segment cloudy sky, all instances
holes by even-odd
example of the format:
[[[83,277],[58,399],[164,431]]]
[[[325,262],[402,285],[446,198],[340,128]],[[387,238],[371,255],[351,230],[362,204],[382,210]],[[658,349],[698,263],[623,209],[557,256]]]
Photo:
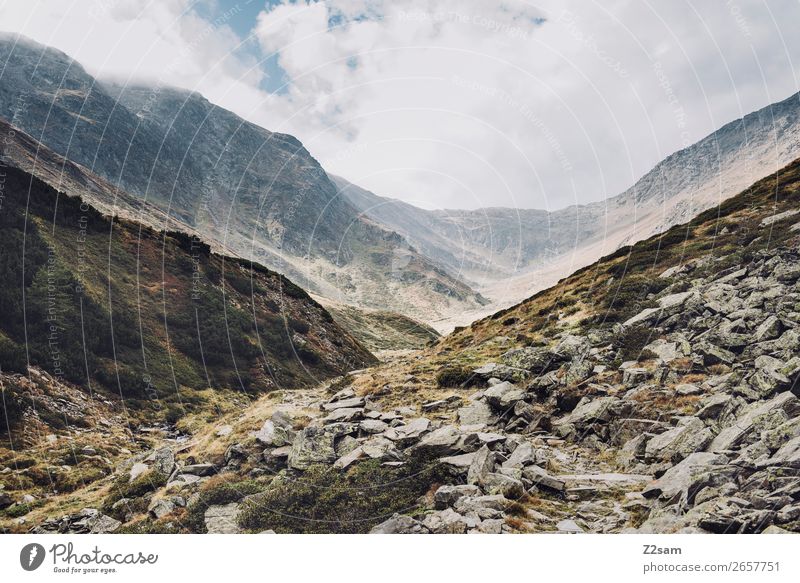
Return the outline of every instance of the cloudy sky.
[[[399,198],[426,208],[465,208],[503,206],[552,209],[602,199],[624,190],[658,161],[730,121],[798,91],[800,3],[795,0],[554,1],[490,0],[51,0],[0,0],[0,29],[17,32],[65,51],[98,77],[120,81],[174,84],[204,93],[211,101],[271,130],[297,135],[325,168],[379,194]]]

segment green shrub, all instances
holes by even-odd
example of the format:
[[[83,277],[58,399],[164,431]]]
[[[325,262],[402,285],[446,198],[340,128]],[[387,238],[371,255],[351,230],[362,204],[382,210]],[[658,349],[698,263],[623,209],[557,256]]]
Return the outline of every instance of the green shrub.
[[[279,533],[366,533],[375,525],[385,520],[396,512],[414,512],[419,497],[426,493],[434,483],[441,483],[445,478],[442,467],[434,461],[419,458],[397,468],[385,468],[378,459],[365,461],[344,472],[323,465],[313,466],[296,479],[277,477],[266,491],[244,501],[239,513],[239,525],[248,532],[272,529]]]
[[[204,515],[209,506],[227,504],[240,501],[245,497],[260,492],[265,488],[266,484],[252,480],[237,481],[221,477],[220,478],[209,481],[200,493],[198,499],[189,508],[183,524],[186,529],[193,533],[206,533]]]
[[[437,386],[451,388],[466,387],[470,385],[475,378],[470,368],[454,366],[448,366],[439,371],[436,376]]]

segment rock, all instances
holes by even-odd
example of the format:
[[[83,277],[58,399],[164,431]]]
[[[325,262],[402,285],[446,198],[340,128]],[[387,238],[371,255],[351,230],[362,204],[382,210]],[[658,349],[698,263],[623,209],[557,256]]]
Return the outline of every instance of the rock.
[[[499,494],[507,498],[512,500],[521,498],[525,493],[525,488],[522,481],[501,473],[488,473],[481,479],[481,484],[487,494]]]
[[[467,519],[449,508],[440,511],[431,513],[426,515],[422,522],[422,526],[434,534],[462,534],[466,532],[468,525]]]
[[[683,396],[695,395],[704,392],[701,388],[693,384],[685,383],[674,386],[676,394]]]
[[[460,452],[459,442],[462,438],[461,432],[455,427],[451,425],[446,425],[426,435],[420,441],[413,449],[414,452],[424,452],[435,457],[441,457],[455,454]]]
[[[499,411],[505,411],[524,398],[525,392],[514,384],[506,381],[495,385],[491,387],[484,392],[484,398],[489,405]]]
[[[487,519],[480,522],[476,527],[476,531],[482,534],[500,534],[502,533],[505,522],[501,517],[496,519]]]
[[[770,315],[758,326],[752,339],[756,342],[761,342],[771,340],[778,338],[781,334],[783,327],[779,319],[774,315]]]
[[[642,495],[646,498],[661,498],[671,504],[681,498],[691,503],[695,494],[705,487],[721,485],[730,480],[735,473],[735,469],[729,466],[724,466],[728,461],[725,456],[709,452],[696,452],[689,455],[679,463],[672,467],[662,476],[642,491]]]
[[[336,423],[320,427],[307,427],[295,438],[288,459],[289,467],[300,470],[304,470],[316,463],[333,463],[338,458],[334,446],[334,442],[336,438],[353,432],[357,426],[345,423]]]
[[[14,503],[13,499],[7,493],[0,491],[0,511],[10,506]]]
[[[438,400],[425,403],[420,407],[423,412],[446,410],[458,407],[462,402],[461,397],[454,395],[444,399]]]
[[[558,532],[563,533],[572,534],[576,534],[585,532],[574,520],[570,519],[566,519],[558,522],[556,526]]]
[[[480,489],[474,485],[443,485],[438,488],[434,495],[434,501],[436,509],[443,509],[454,505],[458,499],[464,496],[470,496],[474,497],[480,495]]]
[[[236,519],[240,505],[236,502],[222,505],[213,505],[208,507],[204,514],[204,521],[206,529],[209,534],[236,534],[240,532]]]
[[[594,422],[607,422],[614,416],[614,409],[620,401],[617,397],[601,397],[593,399],[586,397],[581,400],[576,408],[568,415],[557,422],[557,425],[562,425],[568,423],[582,425]]]
[[[487,402],[482,401],[474,401],[466,406],[458,409],[457,413],[460,425],[479,426],[486,426],[492,424],[497,420]]]
[[[645,382],[652,376],[649,370],[642,368],[628,368],[623,371],[623,384],[628,387],[636,386]]]
[[[792,467],[790,468],[800,469],[800,434],[786,443],[769,459],[764,462],[758,464],[759,467],[777,466]]]
[[[85,508],[78,515],[67,519],[70,522],[69,531],[77,533],[96,534],[104,534],[114,532],[119,529],[122,523],[114,518],[103,514],[98,510],[91,508]]]
[[[523,347],[525,348],[513,349],[503,354],[501,358],[505,364],[515,369],[522,369],[533,372],[537,374],[542,374],[551,370],[557,369],[561,364],[569,359],[568,355],[559,353],[544,347]]]
[[[420,522],[408,516],[398,514],[394,514],[391,518],[376,526],[370,530],[370,534],[419,534],[427,531]]]
[[[153,469],[163,475],[170,476],[175,469],[176,465],[174,453],[170,447],[163,447],[154,451],[145,461],[151,462]]]
[[[268,446],[279,447],[290,444],[294,438],[294,432],[291,428],[291,424],[287,427],[282,421],[284,414],[279,414],[277,411],[270,420],[265,421],[262,427],[255,436],[258,441]],[[278,419],[276,423],[276,415]]]
[[[419,440],[421,436],[429,430],[430,422],[427,418],[415,418],[400,426],[391,428],[385,432],[385,436],[398,444],[399,447],[405,447],[411,443]]]
[[[678,342],[671,342],[661,339],[657,339],[644,347],[643,351],[648,351],[656,355],[661,363],[668,363],[688,355],[689,354],[685,354]]]
[[[129,473],[129,482],[132,482],[149,470],[149,466],[147,464],[140,462],[135,462],[131,467]]]
[[[524,442],[517,446],[508,458],[502,465],[503,468],[508,469],[515,468],[520,469],[526,466],[536,463],[536,457],[534,449],[531,443],[527,442]]]
[[[339,408],[332,411],[323,419],[323,423],[328,424],[346,422],[353,422],[361,420],[363,418],[364,408]]]
[[[493,363],[489,363],[472,371],[473,375],[486,381],[492,378],[496,378],[502,381],[516,381],[523,380],[529,374],[527,370],[518,368],[514,368],[503,364]]]
[[[623,327],[628,327],[667,318],[681,311],[694,300],[699,300],[698,294],[693,291],[687,291],[666,296],[659,299],[658,302],[659,306],[655,308],[649,308],[644,310],[623,323]]]
[[[776,411],[791,411],[798,406],[798,398],[789,392],[784,392],[767,401],[754,403],[747,406],[731,425],[722,429],[707,449],[712,452],[719,452],[729,450],[740,444],[753,433],[757,427],[762,427]],[[763,427],[770,429],[773,427]]]
[[[152,501],[148,508],[148,511],[153,518],[159,519],[172,513],[176,509],[176,505],[171,499],[161,498]]]
[[[342,409],[363,408],[365,405],[365,400],[361,397],[353,397],[351,398],[343,399],[327,403],[322,406],[323,410],[330,412],[338,409]]]
[[[466,476],[471,465],[475,457],[475,452],[468,453],[454,456],[439,458],[438,463],[448,469],[451,476]]]
[[[708,366],[716,364],[732,364],[736,359],[736,355],[730,351],[707,342],[699,342],[694,348],[694,352],[700,355],[703,359],[704,364]]]
[[[197,464],[192,464],[181,467],[179,470],[181,474],[186,474],[198,476],[209,476],[215,474],[217,471],[216,467],[212,464],[208,463],[199,463]]]
[[[234,428],[230,425],[222,425],[216,429],[215,434],[218,437],[224,437],[230,435]]]
[[[388,429],[389,425],[385,422],[378,419],[365,419],[359,423],[359,430],[364,433],[371,434],[377,434],[382,433]]]
[[[504,511],[511,502],[501,495],[486,495],[477,497],[469,496],[463,496],[456,501],[454,507],[455,511],[465,516],[474,515],[482,519],[494,519],[502,517]]]
[[[545,470],[535,465],[531,465],[523,468],[523,476],[531,485],[531,487],[543,488],[559,492],[563,492],[567,486],[564,481],[551,475]]]
[[[467,474],[467,484],[474,485],[480,485],[487,475],[494,470],[495,461],[494,460],[494,453],[485,445],[474,453],[472,461]]]
[[[705,427],[703,422],[695,417],[683,418],[681,424],[669,430],[654,437],[648,441],[645,454],[646,460],[664,460],[676,463],[692,453],[703,450],[714,438],[713,430]]]

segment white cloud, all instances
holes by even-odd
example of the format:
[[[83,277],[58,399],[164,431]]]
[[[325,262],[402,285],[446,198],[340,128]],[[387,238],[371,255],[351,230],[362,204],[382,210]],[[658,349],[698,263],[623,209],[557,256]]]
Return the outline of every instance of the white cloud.
[[[791,0],[772,2],[734,0],[724,3],[679,1],[666,3],[626,2],[438,0],[340,0],[271,3],[260,15],[253,32],[265,56],[275,53],[290,82],[285,92],[272,95],[258,88],[264,72],[239,46],[240,40],[224,22],[211,27],[181,0],[154,2],[124,0],[86,20],[91,3],[46,2],[36,8],[0,5],[1,25],[67,51],[96,74],[158,78],[167,63],[181,63],[167,81],[201,91],[212,100],[270,129],[296,134],[327,169],[377,192],[430,207],[473,207],[495,205],[556,208],[615,195],[666,155],[700,138],[726,122],[798,91],[795,58],[800,44],[792,25],[800,19],[800,5]],[[219,0],[218,14],[237,5]]]

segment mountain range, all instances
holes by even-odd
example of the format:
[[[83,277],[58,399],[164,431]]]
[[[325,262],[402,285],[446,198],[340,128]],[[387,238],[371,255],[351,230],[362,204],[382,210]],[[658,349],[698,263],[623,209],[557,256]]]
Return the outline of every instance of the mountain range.
[[[362,309],[366,315],[388,310],[446,331],[519,301],[610,252],[664,230],[714,206],[800,155],[800,93],[729,123],[702,140],[667,157],[622,194],[600,202],[554,210],[496,208],[430,211],[377,195],[326,172],[296,138],[263,129],[210,102],[197,93],[161,86],[121,86],[95,79],[67,55],[17,36],[0,35],[0,116],[93,178],[96,206],[130,214],[145,223],[198,233],[217,250],[257,261],[290,277],[325,304]]]

